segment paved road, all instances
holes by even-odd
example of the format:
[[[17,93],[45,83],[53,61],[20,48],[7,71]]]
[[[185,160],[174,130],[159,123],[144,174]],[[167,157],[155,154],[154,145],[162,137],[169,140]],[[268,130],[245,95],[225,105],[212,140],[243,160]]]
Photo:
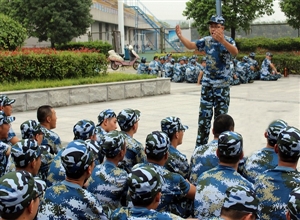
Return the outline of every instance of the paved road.
[[[59,135],[65,144],[73,139],[72,129],[74,124],[79,120],[84,119],[88,119],[92,120],[96,123],[99,112],[107,108],[112,108],[117,113],[124,108],[140,109],[141,113],[141,118],[139,124],[139,128],[135,138],[144,144],[147,134],[155,130],[160,130],[160,122],[164,117],[171,116],[176,116],[180,117],[183,123],[190,127],[185,133],[183,143],[178,149],[184,152],[189,159],[195,147],[195,141],[196,137],[200,91],[201,87],[194,84],[180,83],[171,83],[171,94],[165,95],[115,101],[67,107],[56,108],[58,118],[56,131]],[[231,100],[229,114],[235,119],[235,131],[241,133],[244,139],[244,151],[246,156],[265,146],[266,141],[263,134],[266,128],[271,121],[275,119],[282,119],[294,126],[300,128],[300,76],[290,76],[274,82],[256,81],[252,84],[248,84],[237,86],[231,88]],[[36,111],[14,113],[16,120],[12,125],[18,136],[20,136],[19,125],[24,121],[30,119],[36,119]]]

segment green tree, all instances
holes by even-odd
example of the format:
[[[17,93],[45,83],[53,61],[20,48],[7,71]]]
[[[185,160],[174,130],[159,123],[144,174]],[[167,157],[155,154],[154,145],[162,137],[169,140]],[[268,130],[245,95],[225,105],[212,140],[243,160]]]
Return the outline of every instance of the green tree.
[[[18,47],[22,45],[27,37],[27,33],[26,29],[22,27],[22,26],[19,22],[15,21],[6,15],[0,14],[0,49],[10,50],[14,50]]]
[[[181,28],[189,28],[189,22],[187,21],[180,21],[179,24]]]
[[[270,15],[274,13],[273,8],[272,10],[274,0],[222,0],[222,14],[226,21],[225,26],[226,30],[230,30],[232,38],[235,38],[235,34],[237,30],[241,30],[248,31],[253,20],[258,18],[266,14]],[[208,35],[209,33],[207,23],[211,16],[216,14],[216,0],[190,0],[186,3],[186,7],[182,14],[187,17],[187,19],[194,19],[193,27],[197,27],[200,34],[203,35]]]
[[[280,3],[280,7],[282,11],[286,15],[287,19],[287,23],[292,27],[296,29],[299,29],[300,27],[300,12],[299,14],[300,8],[300,1],[298,0],[281,0]]]
[[[46,0],[48,1],[40,0],[0,0],[0,11],[8,15],[22,24],[27,30],[29,36],[37,37],[41,41],[50,41],[53,48],[56,42],[58,44],[63,44],[68,42],[74,38],[86,33],[87,29],[92,22],[92,17],[90,13],[90,8],[92,4],[92,0]]]

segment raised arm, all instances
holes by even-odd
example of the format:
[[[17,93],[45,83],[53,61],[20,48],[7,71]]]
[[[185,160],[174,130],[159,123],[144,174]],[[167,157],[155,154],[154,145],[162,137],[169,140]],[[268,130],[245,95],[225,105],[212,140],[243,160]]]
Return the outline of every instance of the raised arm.
[[[197,49],[196,43],[192,42],[186,38],[182,36],[182,34],[181,29],[179,25],[176,25],[176,33],[179,39],[184,45],[186,48],[191,50],[193,49]]]

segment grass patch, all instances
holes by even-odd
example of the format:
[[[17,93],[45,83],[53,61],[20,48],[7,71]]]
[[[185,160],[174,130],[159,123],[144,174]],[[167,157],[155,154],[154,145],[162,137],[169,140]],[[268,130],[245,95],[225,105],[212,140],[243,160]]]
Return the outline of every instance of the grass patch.
[[[115,73],[108,73],[108,74],[95,77],[81,78],[74,79],[54,80],[46,80],[21,81],[13,83],[5,83],[1,84],[0,92],[6,91],[25,90],[33,89],[48,88],[79,85],[92,84],[100,83],[117,82],[124,81],[133,80],[152,79],[158,77],[154,75],[138,74],[132,74],[113,72]]]

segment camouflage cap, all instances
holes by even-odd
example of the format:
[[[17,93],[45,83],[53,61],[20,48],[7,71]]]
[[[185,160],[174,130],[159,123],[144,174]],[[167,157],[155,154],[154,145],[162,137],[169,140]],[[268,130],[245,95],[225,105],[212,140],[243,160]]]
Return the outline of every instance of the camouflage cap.
[[[24,122],[20,125],[21,136],[22,134],[22,139],[25,139],[34,138],[35,135],[41,133],[45,133],[45,131],[43,127],[42,127],[38,121],[34,120],[28,120]]]
[[[203,57],[202,57],[201,61],[204,62],[205,61],[206,63],[207,57],[205,56]]]
[[[172,116],[170,117],[166,117],[165,119],[161,120],[161,130],[166,133],[168,134],[172,134],[181,130],[185,130],[184,131],[188,129],[188,126],[182,124],[180,118]]]
[[[100,126],[103,122],[105,119],[112,118],[116,117],[116,116],[115,112],[111,109],[107,109],[102,111],[101,111],[98,116],[98,125],[96,126]]]
[[[99,163],[102,163],[104,158],[103,152],[102,149],[102,142],[101,145],[98,143],[99,142],[94,140],[88,139],[84,141],[86,142],[84,143],[86,143],[88,148],[93,152],[95,159],[99,161]]]
[[[85,170],[92,164],[94,160],[94,156],[91,150],[88,148],[86,143],[82,140],[75,140],[71,142],[70,142],[63,151],[61,155],[61,161],[63,166],[68,173],[72,173],[74,174],[83,170]]]
[[[124,130],[128,130],[130,128],[138,121],[139,121],[140,116],[140,112],[139,110],[135,110],[128,108],[126,109],[124,109],[118,114],[117,119],[120,129],[124,131]]]
[[[170,142],[169,138],[166,133],[158,131],[153,131],[152,133],[148,134],[146,138],[145,151],[146,155],[151,157],[155,157],[162,154],[165,155],[167,152],[169,148]]]
[[[114,130],[105,134],[103,139],[104,139],[102,146],[102,150],[105,155],[109,158],[113,158],[118,155],[125,143],[125,139],[122,133],[116,130]]]
[[[0,95],[0,105],[1,107],[13,104],[15,101],[15,99],[10,99],[6,96],[8,95]]]
[[[246,56],[245,56],[241,59],[246,62],[250,59]]]
[[[274,55],[270,52],[266,52],[266,56],[268,56],[272,57]]]
[[[73,130],[74,136],[74,140],[75,140],[79,139],[84,140],[88,139],[95,134],[95,130],[96,128],[94,122],[89,120],[80,120],[74,125]]]
[[[37,158],[41,155],[41,150],[37,142],[38,141],[36,141],[32,139],[25,139],[18,142],[12,146],[11,153],[13,159],[16,166],[17,167],[25,168],[30,162]]]
[[[160,58],[159,56],[159,60],[164,60],[165,61],[166,60],[165,56],[161,56]]]
[[[223,207],[231,209],[245,212],[254,213],[258,218],[258,211],[259,201],[254,191],[246,187],[237,185],[235,186],[229,187],[226,191],[226,195],[224,201]]]
[[[225,24],[225,19],[221,16],[217,15],[213,15],[212,17],[211,15],[210,21],[209,19],[208,24],[215,23],[220,24],[224,26]]]
[[[33,178],[29,172],[25,171],[13,171],[15,172],[10,172],[6,174],[0,178],[0,215],[8,214],[12,214],[24,209],[29,206],[32,200],[33,200],[43,193],[45,189],[45,183],[38,178]]]
[[[192,64],[196,64],[196,60],[195,59],[191,59],[190,62]]]
[[[228,156],[235,156],[240,154],[243,150],[243,139],[241,135],[235,132],[229,131],[225,131],[220,134],[218,140],[218,150],[221,155]]]
[[[282,130],[279,134],[278,136],[277,143],[279,150],[284,154],[288,156],[300,156],[300,130],[297,129],[297,128],[290,126],[288,126]]]
[[[0,126],[4,124],[9,124],[14,121],[15,121],[15,117],[10,116],[6,116],[6,114],[2,111],[0,111]]]
[[[300,220],[300,187],[296,187],[298,188],[293,189],[291,193],[289,195],[289,200],[287,206],[287,210],[289,211],[291,219],[295,219]]]
[[[249,55],[249,57],[255,57],[256,56],[255,52],[251,52]]]
[[[276,143],[278,138],[279,133],[285,128],[288,126],[286,122],[280,119],[279,119],[270,123],[268,127],[266,133],[267,131],[267,139],[273,147]]]
[[[146,165],[142,167],[133,168],[131,173],[129,174],[128,181],[129,193],[132,199],[132,200],[139,201],[145,201],[153,199],[156,195],[157,193],[161,191],[161,185],[160,176],[152,165]]]

